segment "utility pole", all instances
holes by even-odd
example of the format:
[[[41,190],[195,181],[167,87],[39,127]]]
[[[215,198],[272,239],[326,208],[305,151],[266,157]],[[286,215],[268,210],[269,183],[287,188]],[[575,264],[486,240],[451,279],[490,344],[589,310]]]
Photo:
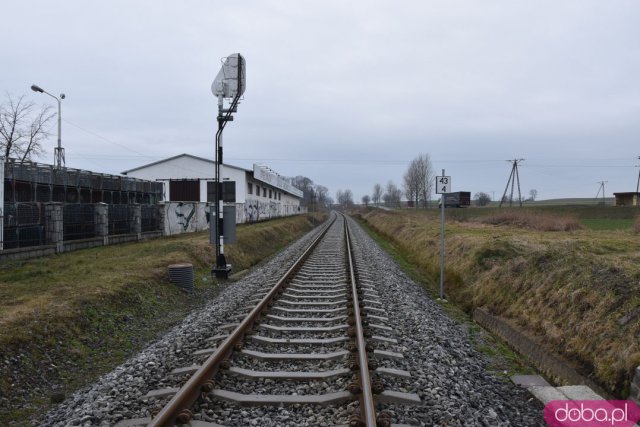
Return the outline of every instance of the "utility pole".
[[[640,170],[639,168],[638,177],[636,191],[636,193],[640,192]],[[640,165],[636,165],[636,167],[640,168]],[[640,156],[638,156],[639,161],[640,160]]]
[[[509,185],[511,184],[511,189],[509,203],[510,208],[513,202],[514,189],[517,181],[518,196],[519,206],[522,207],[522,201],[520,183],[518,169],[518,164],[526,159],[520,159],[506,160],[512,163],[512,167],[510,175],[502,197],[499,206],[500,208],[504,202]]]
[[[601,190],[602,192],[602,205],[604,206],[606,205],[605,196],[605,183],[608,183],[608,181],[600,181],[596,183],[599,183],[600,185],[595,199],[596,205],[597,203],[598,197],[600,193]]]

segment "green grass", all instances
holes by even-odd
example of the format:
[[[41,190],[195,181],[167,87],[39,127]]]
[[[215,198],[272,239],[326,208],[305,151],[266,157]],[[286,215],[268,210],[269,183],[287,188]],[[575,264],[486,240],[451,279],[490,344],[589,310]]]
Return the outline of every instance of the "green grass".
[[[598,198],[597,202],[595,198],[563,198],[561,199],[557,199],[539,200],[532,202],[526,202],[525,205],[544,206],[557,206],[578,205],[585,206],[589,207],[596,206],[602,202],[602,198]],[[614,206],[615,202],[615,197],[606,197],[605,200],[605,206]]]
[[[606,218],[594,219],[584,218],[580,220],[581,224],[587,228],[593,230],[624,230],[633,228],[634,221],[633,219],[621,218]]]

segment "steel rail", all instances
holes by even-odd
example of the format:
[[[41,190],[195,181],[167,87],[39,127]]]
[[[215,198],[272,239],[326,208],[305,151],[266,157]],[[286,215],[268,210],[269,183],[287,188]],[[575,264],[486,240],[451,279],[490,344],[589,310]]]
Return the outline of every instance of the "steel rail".
[[[304,252],[287,271],[283,276],[232,332],[228,337],[203,364],[151,421],[147,426],[160,427],[166,427],[173,426],[178,422],[186,423],[191,417],[190,413],[185,414],[184,410],[189,410],[201,395],[203,391],[203,386],[214,378],[222,361],[229,357],[235,345],[241,341],[245,333],[250,329],[261,313],[273,299],[284,285],[293,277],[302,264],[321,240],[337,218],[337,214],[324,228]],[[184,417],[189,419],[177,419]]]
[[[368,359],[360,310],[354,267],[354,263],[351,248],[351,243],[348,230],[347,219],[345,215],[344,222],[344,227],[346,239],[348,264],[349,264],[351,287],[353,302],[354,323],[356,330],[356,342],[358,353],[358,360],[361,390],[359,399],[360,403],[360,418],[366,427],[376,427],[376,421],[375,404],[373,398],[372,386],[368,364]]]

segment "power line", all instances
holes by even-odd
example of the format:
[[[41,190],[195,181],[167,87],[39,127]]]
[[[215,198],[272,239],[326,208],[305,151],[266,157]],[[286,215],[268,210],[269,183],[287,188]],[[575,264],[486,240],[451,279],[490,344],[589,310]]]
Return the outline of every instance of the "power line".
[[[149,158],[148,154],[145,154],[133,149],[126,145],[118,143],[107,138],[92,131],[78,125],[65,119],[63,119],[64,122],[69,124],[79,129],[108,143],[113,144],[144,157]]]

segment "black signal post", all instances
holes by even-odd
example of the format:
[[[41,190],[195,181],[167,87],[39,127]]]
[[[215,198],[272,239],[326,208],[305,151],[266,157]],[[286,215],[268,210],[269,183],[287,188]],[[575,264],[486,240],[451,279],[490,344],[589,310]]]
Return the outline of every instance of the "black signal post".
[[[237,76],[224,76],[223,80],[233,80],[237,81],[237,88],[234,92],[230,107],[227,109],[223,108],[223,98],[226,97],[227,83],[223,85],[225,91],[224,95],[218,94],[218,114],[217,118],[218,128],[216,135],[215,176],[216,197],[215,200],[215,224],[212,217],[212,226],[215,226],[215,235],[216,259],[215,264],[212,268],[212,274],[219,278],[227,279],[231,269],[231,265],[227,263],[224,253],[223,219],[223,189],[220,168],[223,161],[223,151],[222,134],[225,127],[228,122],[233,121],[232,113],[237,112],[237,106],[241,97],[244,92],[244,59],[241,55],[237,54]],[[224,73],[224,69],[220,73]],[[235,217],[231,220],[235,221]]]

